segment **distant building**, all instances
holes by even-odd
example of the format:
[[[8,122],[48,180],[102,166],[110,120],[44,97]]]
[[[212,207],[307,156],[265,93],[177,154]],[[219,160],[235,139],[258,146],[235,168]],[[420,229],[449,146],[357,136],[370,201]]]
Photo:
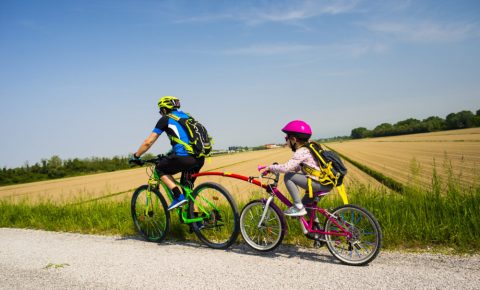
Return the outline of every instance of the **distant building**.
[[[240,146],[230,146],[229,148],[228,146],[228,151],[235,152],[239,152],[248,151],[249,149],[248,147]]]
[[[268,149],[280,148],[280,146],[276,144],[267,144],[263,146]]]

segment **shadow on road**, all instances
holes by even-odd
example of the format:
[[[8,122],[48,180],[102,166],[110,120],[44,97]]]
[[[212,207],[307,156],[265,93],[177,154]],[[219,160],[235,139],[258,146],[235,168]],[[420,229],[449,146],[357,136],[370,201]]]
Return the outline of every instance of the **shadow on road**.
[[[281,245],[276,249],[270,252],[260,252],[252,249],[246,244],[242,242],[238,242],[227,249],[224,250],[212,249],[197,241],[180,241],[169,239],[159,243],[156,244],[161,247],[166,247],[174,245],[177,245],[194,248],[202,248],[213,251],[223,251],[241,255],[249,255],[272,259],[281,257],[286,258],[298,258],[311,261],[318,262],[336,264],[342,264],[337,260],[335,259],[325,247],[319,249],[313,248],[308,248],[286,245]],[[125,236],[116,239],[119,240],[127,240],[140,241],[150,243],[140,236]]]

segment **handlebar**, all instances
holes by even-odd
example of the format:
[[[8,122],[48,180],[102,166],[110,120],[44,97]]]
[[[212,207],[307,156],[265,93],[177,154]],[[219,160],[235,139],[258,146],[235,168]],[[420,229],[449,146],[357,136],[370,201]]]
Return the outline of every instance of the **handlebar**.
[[[146,163],[152,164],[156,164],[159,160],[166,157],[166,155],[162,154],[158,154],[156,158],[150,159],[138,159],[138,163],[135,164],[135,162],[133,165],[143,166]]]
[[[268,166],[262,165],[258,165],[257,170],[259,171],[267,167]]]
[[[272,179],[274,182],[274,186],[277,186],[279,179],[280,173],[276,172],[272,172],[268,170],[265,170],[265,171],[261,173],[261,178],[266,176],[270,174],[274,175],[274,178],[269,178],[267,179]],[[268,166],[264,165],[258,165],[257,170],[260,171],[263,169],[264,169]],[[279,163],[275,162],[273,164],[275,165]]]

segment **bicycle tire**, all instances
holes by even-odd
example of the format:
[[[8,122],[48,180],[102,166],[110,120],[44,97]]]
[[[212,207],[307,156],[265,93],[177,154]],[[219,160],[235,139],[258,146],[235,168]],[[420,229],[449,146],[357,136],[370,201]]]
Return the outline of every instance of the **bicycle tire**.
[[[211,248],[218,249],[225,249],[231,246],[236,240],[240,232],[239,223],[239,214],[237,206],[233,198],[225,188],[219,184],[211,182],[207,182],[199,185],[195,188],[192,194],[192,199],[189,200],[189,218],[205,217],[202,222],[196,222],[192,223],[192,228],[197,237],[206,245]],[[199,209],[199,204],[210,215],[207,216]]]
[[[266,204],[266,200],[255,200],[248,203],[242,210],[240,218],[240,227],[243,239],[252,248],[258,251],[263,252],[271,251],[277,248],[283,241],[286,231],[286,223],[283,217],[282,211],[272,203],[269,205],[269,209],[263,223],[260,227],[258,225],[263,213]]]
[[[131,213],[134,224],[138,232],[147,240],[151,242],[162,242],[166,237],[169,231],[170,225],[170,216],[167,204],[164,198],[157,189],[151,189],[152,197],[152,210],[145,212],[145,209],[147,205],[146,200],[146,193],[148,189],[148,185],[142,185],[134,191],[131,201]]]
[[[352,238],[348,238],[344,236],[325,235],[327,247],[332,255],[345,264],[358,266],[367,264],[377,257],[380,251],[383,239],[381,227],[375,217],[368,210],[356,205],[349,204],[337,207],[332,213],[336,218],[337,222],[348,231],[353,234]],[[339,231],[338,227],[334,224],[331,220],[327,219],[324,226],[325,232]]]

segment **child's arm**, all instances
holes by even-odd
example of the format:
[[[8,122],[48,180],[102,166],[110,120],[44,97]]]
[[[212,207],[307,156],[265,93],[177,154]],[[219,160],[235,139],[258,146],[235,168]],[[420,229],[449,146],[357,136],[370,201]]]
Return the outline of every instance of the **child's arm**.
[[[308,155],[305,155],[309,152],[307,148],[300,148],[295,152],[293,156],[290,160],[283,164],[272,165],[268,166],[267,167],[266,169],[273,172],[285,173],[286,172],[295,172],[300,171],[300,163],[304,161]]]

